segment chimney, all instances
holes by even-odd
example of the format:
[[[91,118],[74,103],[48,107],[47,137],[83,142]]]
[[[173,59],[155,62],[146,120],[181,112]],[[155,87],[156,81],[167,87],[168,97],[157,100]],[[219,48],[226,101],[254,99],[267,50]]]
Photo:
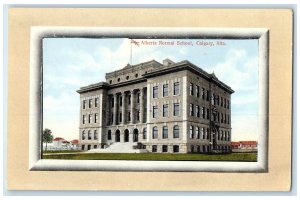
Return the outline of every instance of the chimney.
[[[176,63],[171,60],[167,58],[163,60],[163,65],[166,66]]]

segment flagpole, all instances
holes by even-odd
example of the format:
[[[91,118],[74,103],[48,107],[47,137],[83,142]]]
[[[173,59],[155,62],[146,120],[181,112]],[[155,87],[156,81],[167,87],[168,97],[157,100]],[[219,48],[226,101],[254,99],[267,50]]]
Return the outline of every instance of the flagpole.
[[[130,39],[130,45],[131,43],[130,52],[130,63],[132,66],[132,39]]]

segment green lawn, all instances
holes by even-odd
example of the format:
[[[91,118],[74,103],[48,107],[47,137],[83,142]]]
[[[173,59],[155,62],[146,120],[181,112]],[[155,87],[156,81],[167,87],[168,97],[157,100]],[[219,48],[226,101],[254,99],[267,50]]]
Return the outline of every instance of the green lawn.
[[[216,155],[206,154],[172,154],[150,153],[142,153],[138,154],[130,153],[79,153],[65,154],[65,151],[64,154],[48,154],[43,156],[43,159],[60,159],[83,160],[146,160],[169,161],[236,161],[253,162],[257,162],[257,153],[242,153],[220,154]]]

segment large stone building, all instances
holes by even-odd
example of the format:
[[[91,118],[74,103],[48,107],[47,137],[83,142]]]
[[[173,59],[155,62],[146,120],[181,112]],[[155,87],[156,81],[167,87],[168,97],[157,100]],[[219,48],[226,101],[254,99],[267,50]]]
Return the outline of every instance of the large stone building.
[[[106,81],[82,87],[77,91],[80,95],[81,106],[80,111],[79,144],[82,150],[99,149],[104,149],[116,143],[130,143],[135,144],[134,148],[144,149],[150,152],[187,153],[191,152],[208,153],[231,152],[231,95],[234,91],[230,87],[223,83],[214,75],[206,72],[188,61],[183,61],[176,63],[166,58],[162,64],[154,60],[136,65],[127,65],[122,69],[106,74]]]

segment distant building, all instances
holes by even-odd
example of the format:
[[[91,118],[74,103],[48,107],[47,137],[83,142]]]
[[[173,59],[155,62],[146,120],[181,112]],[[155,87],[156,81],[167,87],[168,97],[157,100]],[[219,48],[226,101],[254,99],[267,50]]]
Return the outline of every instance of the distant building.
[[[136,65],[127,65],[123,69],[111,72],[106,74],[106,81],[82,87],[77,91],[80,95],[79,145],[81,150],[104,149],[115,143],[136,143],[135,148],[145,149],[149,152],[170,153],[187,153],[191,152],[204,153],[223,153],[231,151],[231,95],[234,91],[230,87],[219,80],[214,73],[210,74],[188,61],[184,61],[176,63],[166,58],[162,64],[154,60]]]
[[[237,142],[231,142],[231,148],[233,152],[237,152],[241,151],[239,152],[252,151],[257,151],[257,141],[241,141]]]
[[[73,140],[69,142],[70,141],[64,140],[66,139],[59,137],[57,137],[53,139],[52,143],[47,143],[47,150],[73,150],[77,149],[78,141],[79,140]],[[43,148],[45,151],[46,147],[46,143],[43,143]]]

